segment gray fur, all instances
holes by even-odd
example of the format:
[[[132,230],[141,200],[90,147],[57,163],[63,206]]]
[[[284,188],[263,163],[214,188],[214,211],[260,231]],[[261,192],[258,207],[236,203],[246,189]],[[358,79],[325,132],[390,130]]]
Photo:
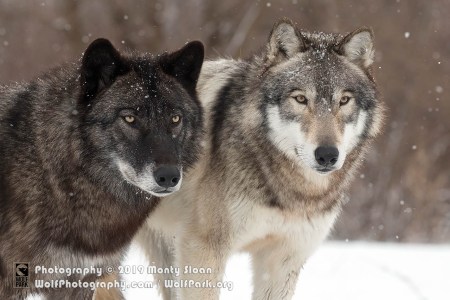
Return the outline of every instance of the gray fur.
[[[288,21],[281,21],[275,25],[265,51],[245,61],[221,60],[205,62],[199,81],[198,89],[206,118],[206,136],[202,155],[199,162],[186,176],[186,180],[180,192],[169,197],[160,205],[139,234],[138,242],[146,249],[153,239],[145,231],[160,232],[170,246],[162,250],[175,256],[170,265],[214,268],[214,274],[182,274],[180,279],[216,282],[222,278],[228,257],[239,250],[251,253],[254,271],[254,300],[291,299],[301,267],[328,234],[342,207],[349,184],[372,140],[379,133],[383,116],[383,108],[370,68],[367,52],[359,50],[372,44],[372,34],[365,28],[346,35],[301,32]],[[177,291],[182,300],[210,300],[219,298],[219,289],[182,288]],[[333,146],[339,149],[339,160],[332,167],[322,168],[314,158],[315,149],[324,146]],[[152,256],[152,261],[159,259],[159,263],[166,263],[168,255]],[[166,299],[175,299],[172,294],[164,293]]]

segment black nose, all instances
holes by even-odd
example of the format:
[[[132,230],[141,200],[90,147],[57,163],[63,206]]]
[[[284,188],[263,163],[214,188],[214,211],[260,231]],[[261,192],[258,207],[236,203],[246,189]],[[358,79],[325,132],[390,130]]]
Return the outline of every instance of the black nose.
[[[168,165],[170,166],[162,166],[155,170],[154,172],[154,176],[156,181],[159,186],[166,188],[173,187],[177,185],[180,180],[181,175],[179,170],[176,166],[172,166]]]
[[[336,147],[324,146],[320,146],[315,150],[314,155],[315,153],[315,158],[319,165],[329,167],[327,166],[332,166],[336,163],[338,159],[339,153],[338,149]]]

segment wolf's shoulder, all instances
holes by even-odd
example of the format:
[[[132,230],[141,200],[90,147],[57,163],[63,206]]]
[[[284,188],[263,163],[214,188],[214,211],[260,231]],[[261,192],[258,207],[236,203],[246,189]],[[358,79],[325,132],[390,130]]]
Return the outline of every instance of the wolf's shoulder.
[[[205,85],[211,86],[212,85],[216,86],[220,85],[221,81],[225,81],[235,76],[241,71],[245,69],[247,63],[241,60],[227,59],[219,59],[215,60],[205,61],[202,68],[201,73],[199,80],[199,87],[200,91]]]
[[[76,67],[72,64],[67,63],[56,66],[45,72],[41,73],[30,81],[14,82],[6,84],[0,84],[0,115],[3,109],[4,110],[11,106],[14,106],[18,99],[28,98],[28,100],[35,98],[39,100],[44,100],[44,98],[54,98],[58,96],[58,91],[66,91],[71,90],[73,86],[78,86],[78,81],[79,73]]]
[[[204,62],[198,83],[197,88],[202,104],[206,109],[218,96],[220,90],[232,80],[236,80],[237,78],[245,76],[245,70],[247,67],[247,63],[241,60],[227,59],[218,59]]]

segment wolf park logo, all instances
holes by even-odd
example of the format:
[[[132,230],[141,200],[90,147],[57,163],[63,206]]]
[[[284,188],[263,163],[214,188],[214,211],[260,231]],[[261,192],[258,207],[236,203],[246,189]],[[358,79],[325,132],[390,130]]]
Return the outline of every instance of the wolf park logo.
[[[29,263],[14,263],[15,270],[15,274],[14,287],[17,288],[28,288],[29,286],[28,282],[29,278]]]

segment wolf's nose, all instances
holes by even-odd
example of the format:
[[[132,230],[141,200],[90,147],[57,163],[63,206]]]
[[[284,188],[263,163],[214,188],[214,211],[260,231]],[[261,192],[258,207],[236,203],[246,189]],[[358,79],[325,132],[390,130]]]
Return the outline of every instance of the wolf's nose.
[[[179,170],[176,166],[172,166],[170,165],[168,166],[162,166],[155,170],[154,172],[154,176],[156,181],[159,186],[166,188],[173,187],[177,185],[180,180],[181,175]]]
[[[332,166],[336,163],[338,159],[339,153],[338,149],[336,147],[324,146],[320,146],[315,150],[314,155],[315,153],[315,158],[319,165],[327,167]]]

